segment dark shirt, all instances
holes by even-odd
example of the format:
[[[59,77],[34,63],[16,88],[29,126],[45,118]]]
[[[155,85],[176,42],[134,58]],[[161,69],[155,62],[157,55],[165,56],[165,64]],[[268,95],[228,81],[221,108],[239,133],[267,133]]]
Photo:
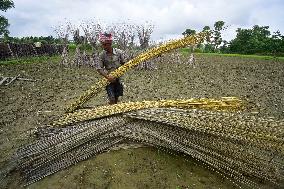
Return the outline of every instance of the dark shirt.
[[[123,53],[123,51],[119,49],[113,48],[113,54],[106,54],[108,53],[104,50],[100,53],[99,58],[100,59],[96,62],[95,66],[97,70],[102,70],[107,74],[115,70],[119,67],[125,63],[125,59]]]

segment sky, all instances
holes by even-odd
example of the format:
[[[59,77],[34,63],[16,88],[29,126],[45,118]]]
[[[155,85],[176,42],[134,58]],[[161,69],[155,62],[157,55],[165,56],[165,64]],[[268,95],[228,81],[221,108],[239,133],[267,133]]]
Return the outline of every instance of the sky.
[[[154,30],[151,38],[155,41],[160,40],[166,40],[181,37],[186,28],[193,29],[200,32],[206,24],[212,28],[215,22],[220,20],[224,21],[227,28],[222,35],[223,39],[230,40],[236,37],[236,28],[251,28],[255,25],[265,26],[269,26],[272,33],[278,30],[284,35],[284,0],[14,0],[15,8],[10,9],[5,12],[0,13],[9,19],[10,27],[9,26],[10,36],[18,37],[31,36],[46,36],[50,35],[57,36],[53,28],[68,20],[75,24],[88,20],[98,20],[105,23],[132,22],[140,25],[150,21],[154,26]]]

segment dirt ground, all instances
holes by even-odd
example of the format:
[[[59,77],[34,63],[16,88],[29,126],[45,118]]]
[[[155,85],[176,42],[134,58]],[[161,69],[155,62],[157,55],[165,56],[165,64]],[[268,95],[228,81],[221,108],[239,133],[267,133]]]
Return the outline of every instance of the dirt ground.
[[[194,68],[193,66],[168,61],[166,54],[155,70],[149,71],[131,70],[123,78],[125,88],[124,95],[121,101],[133,101],[166,99],[199,98],[203,97],[216,98],[227,96],[235,96],[248,101],[254,112],[258,111],[260,116],[271,116],[277,119],[284,119],[284,62],[277,60],[266,60],[236,57],[197,55],[196,60],[198,65]],[[31,188],[142,188],[173,188],[177,189],[188,188],[236,188],[230,181],[209,169],[201,163],[180,154],[172,154],[148,147],[133,149],[122,149],[105,153],[99,155],[46,178],[27,187]],[[0,76],[15,76],[19,74],[25,78],[36,79],[36,82],[22,81],[17,80],[8,86],[0,86],[0,168],[4,166],[18,147],[34,139],[28,135],[33,128],[48,124],[57,119],[64,114],[64,109],[72,100],[98,81],[99,76],[94,68],[87,67],[73,68],[61,67],[49,60],[44,63],[6,65],[0,65]],[[17,174],[13,174],[0,184],[0,188],[18,188],[22,184]],[[104,91],[87,103],[86,107],[107,104],[107,99]],[[264,184],[264,189],[268,186]]]

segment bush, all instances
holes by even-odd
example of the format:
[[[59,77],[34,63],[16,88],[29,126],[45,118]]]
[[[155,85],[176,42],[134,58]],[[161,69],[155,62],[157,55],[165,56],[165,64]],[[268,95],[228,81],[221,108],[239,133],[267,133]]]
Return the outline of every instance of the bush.
[[[38,41],[42,44],[47,44],[49,43],[45,40],[40,40]]]
[[[80,45],[80,50],[82,51],[86,50],[84,51],[91,52],[92,50],[92,45],[90,44],[84,44]]]
[[[194,53],[202,53],[203,51],[203,50],[199,48],[195,48],[194,51]]]
[[[190,52],[191,54],[191,49],[187,47],[185,48],[180,48],[179,51],[181,54],[185,56],[189,54]]]
[[[75,50],[77,46],[76,44],[68,44],[68,48],[69,52],[75,52]]]

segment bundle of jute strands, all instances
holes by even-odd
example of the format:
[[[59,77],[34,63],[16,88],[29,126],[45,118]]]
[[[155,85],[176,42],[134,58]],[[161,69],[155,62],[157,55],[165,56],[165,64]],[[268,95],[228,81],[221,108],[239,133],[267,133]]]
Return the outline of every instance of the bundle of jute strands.
[[[111,105],[102,106],[92,109],[86,109],[71,113],[67,114],[63,117],[56,121],[51,125],[57,126],[80,122],[93,119],[112,115],[131,111],[136,110],[148,108],[168,107],[187,108],[195,108],[217,110],[238,110],[242,108],[241,100],[235,97],[224,97],[220,99],[212,99],[204,98],[196,99],[192,98],[192,99],[168,100],[149,101],[135,102],[122,103]]]
[[[125,112],[116,111],[117,106],[108,106],[112,113],[102,114],[95,114],[95,109],[89,111],[93,111],[93,118],[82,121],[74,122],[67,122],[51,129],[48,127],[39,129],[37,135],[39,137],[36,141],[23,147],[18,150],[13,159],[12,164],[17,169],[22,172],[27,184],[30,184],[74,164],[108,150],[120,144],[138,143],[166,150],[179,152],[189,156],[241,186],[250,187],[258,187],[257,183],[253,182],[250,178],[255,177],[276,184],[283,180],[284,142],[283,120],[275,120],[271,118],[262,118],[246,113],[239,111],[208,109],[197,109],[187,106],[181,106],[177,102],[176,107],[172,104],[171,107],[159,107],[141,108]],[[73,116],[69,118],[73,121]]]
[[[160,55],[171,50],[183,47],[187,45],[194,45],[202,42],[206,35],[205,33],[197,33],[199,34],[189,36],[181,39],[171,41],[160,46],[150,49],[134,58],[126,63],[122,66],[110,73],[113,77],[118,77],[122,76],[125,72],[132,68],[136,66],[140,63]],[[67,107],[66,112],[72,112],[81,106],[91,98],[100,92],[109,82],[106,78],[103,78],[94,85],[84,93],[80,96],[72,103]]]

